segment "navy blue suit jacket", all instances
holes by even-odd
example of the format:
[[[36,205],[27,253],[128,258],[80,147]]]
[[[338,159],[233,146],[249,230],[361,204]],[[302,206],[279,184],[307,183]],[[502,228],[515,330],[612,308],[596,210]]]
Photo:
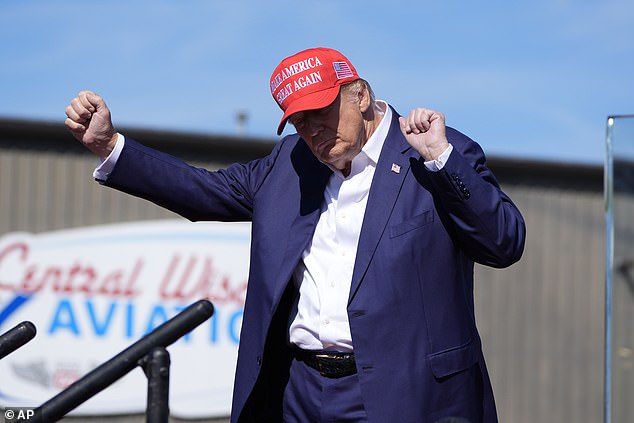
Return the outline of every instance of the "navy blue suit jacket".
[[[474,262],[502,268],[519,260],[524,247],[525,225],[519,210],[500,189],[479,145],[458,131],[447,127],[447,137],[454,148],[444,168],[438,172],[428,172],[419,154],[404,140],[396,112],[376,168],[361,231],[348,302],[348,315],[365,409],[370,422],[434,422],[447,416],[459,416],[474,422],[497,422],[494,401],[474,317],[473,284]],[[191,220],[252,221],[251,263],[238,358],[232,408],[232,422],[258,422],[281,421],[281,395],[288,373],[290,354],[286,343],[289,306],[297,292],[290,277],[312,237],[323,203],[323,191],[331,172],[313,156],[299,135],[284,137],[269,156],[244,164],[236,164],[216,172],[194,168],[173,157],[145,147],[129,139],[106,185],[150,200]],[[391,171],[393,163],[400,166],[400,172]]]

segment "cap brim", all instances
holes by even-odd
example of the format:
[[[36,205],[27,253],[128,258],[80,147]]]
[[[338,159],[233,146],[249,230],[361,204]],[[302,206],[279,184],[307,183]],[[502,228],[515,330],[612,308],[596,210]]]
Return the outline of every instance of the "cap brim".
[[[333,87],[327,88],[327,89],[304,95],[304,96],[292,102],[290,106],[286,110],[282,118],[278,127],[277,133],[278,137],[283,131],[289,117],[297,112],[320,109],[324,107],[328,106],[334,102],[338,95],[340,90],[340,84]]]

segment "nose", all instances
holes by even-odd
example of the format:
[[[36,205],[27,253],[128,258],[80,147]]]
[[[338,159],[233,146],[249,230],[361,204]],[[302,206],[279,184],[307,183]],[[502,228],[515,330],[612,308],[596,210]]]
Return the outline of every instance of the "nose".
[[[307,119],[307,126],[308,134],[312,137],[313,137],[319,134],[323,130],[323,126],[322,122],[317,119],[311,118],[313,119]]]

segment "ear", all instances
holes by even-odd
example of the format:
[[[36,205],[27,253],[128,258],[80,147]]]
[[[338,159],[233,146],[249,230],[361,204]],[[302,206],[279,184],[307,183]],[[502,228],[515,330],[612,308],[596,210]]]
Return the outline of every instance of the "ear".
[[[366,84],[362,84],[362,88],[359,90],[358,97],[359,105],[361,113],[364,114],[368,111],[371,105],[371,100],[370,93]]]

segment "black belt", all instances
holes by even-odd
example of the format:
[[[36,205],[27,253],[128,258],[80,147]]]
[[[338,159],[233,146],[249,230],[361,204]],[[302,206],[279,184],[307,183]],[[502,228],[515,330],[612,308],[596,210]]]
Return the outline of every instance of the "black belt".
[[[330,378],[340,378],[346,376],[352,375],[357,373],[355,358],[354,353],[330,352],[304,350],[296,348],[294,352],[295,357],[309,366],[319,371],[322,376]]]

